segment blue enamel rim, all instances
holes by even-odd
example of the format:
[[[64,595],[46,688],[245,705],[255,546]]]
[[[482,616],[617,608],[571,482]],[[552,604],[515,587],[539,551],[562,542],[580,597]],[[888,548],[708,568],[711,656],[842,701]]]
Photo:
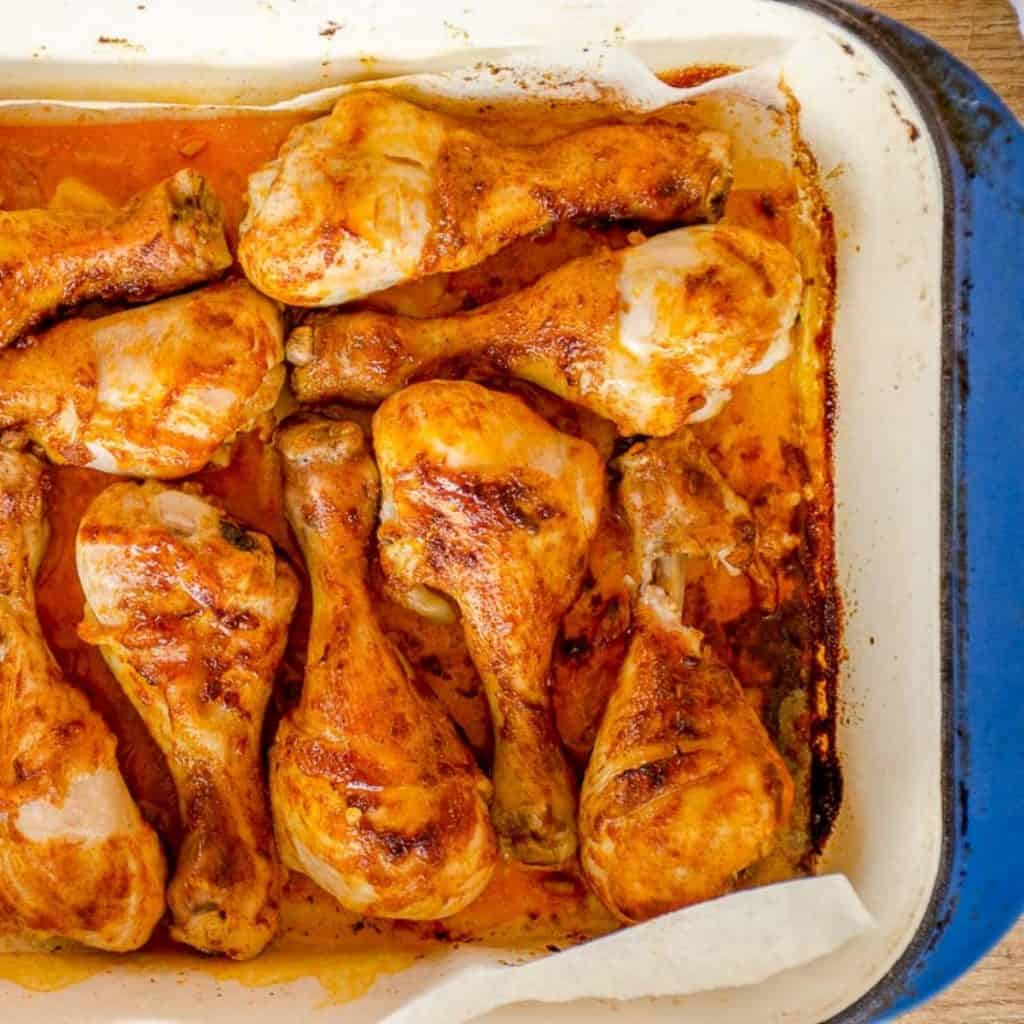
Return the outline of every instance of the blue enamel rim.
[[[834,0],[778,0],[813,11],[842,27],[875,51],[901,80],[920,108],[940,159],[944,196],[942,373],[942,532],[943,836],[940,868],[925,919],[900,959],[869,992],[831,1020],[830,1024],[890,1021],[940,991],[978,961],[1024,913],[1024,874],[1015,847],[1024,834],[1024,694],[1016,690],[1024,681],[1024,555],[1015,528],[1024,518],[1024,129],[997,95],[968,68],[921,35],[878,13]]]

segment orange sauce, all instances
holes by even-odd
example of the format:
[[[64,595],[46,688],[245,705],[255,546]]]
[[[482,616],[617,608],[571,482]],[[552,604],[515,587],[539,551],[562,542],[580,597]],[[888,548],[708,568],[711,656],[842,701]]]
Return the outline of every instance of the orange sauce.
[[[35,184],[40,205],[47,203],[62,180],[73,177],[96,190],[118,205],[147,187],[187,166],[203,173],[223,203],[229,232],[235,232],[244,212],[244,194],[248,175],[274,157],[290,129],[309,115],[285,114],[181,121],[150,121],[109,123],[0,125],[0,198],[14,194],[14,176],[27,174]],[[185,155],[198,143],[204,144],[193,156]]]
[[[400,969],[445,943],[483,941],[530,948],[571,942],[612,929],[616,924],[573,873],[533,871],[504,864],[483,896],[464,912],[439,923],[386,922],[349,915],[305,878],[293,875],[284,898],[282,935],[260,959],[244,965],[203,958],[158,934],[146,950],[127,959],[80,952],[57,957],[0,956],[0,975],[32,988],[56,988],[123,963],[142,971],[195,969],[252,984],[273,984],[310,974],[319,977],[331,999],[349,998],[366,990],[378,974]],[[273,157],[288,133],[306,114],[194,120],[82,124],[0,125],[0,208],[46,204],[65,179],[76,179],[116,204],[186,165],[203,173],[223,202],[232,243],[243,213],[246,176]],[[59,468],[52,470],[51,541],[38,580],[39,615],[46,635],[68,679],[85,690],[119,736],[119,753],[128,784],[172,852],[181,837],[171,777],[158,750],[96,651],[77,637],[83,601],[74,565],[74,537],[79,518],[110,477],[88,470]],[[797,392],[790,360],[764,376],[745,378],[725,411],[699,431],[734,487],[761,510],[760,529],[788,532],[793,509],[778,497],[800,491],[802,441]],[[705,629],[757,704],[773,719],[783,754],[806,789],[808,727],[803,703],[789,719],[779,713],[780,687],[796,685],[766,641],[748,649],[742,645],[762,627],[747,581],[707,568],[698,572],[686,616]],[[446,313],[492,300],[527,284],[546,271],[601,244],[627,245],[626,227],[561,225],[542,237],[517,242],[479,267],[396,288],[367,300],[370,305],[421,315]],[[380,598],[379,615],[390,636],[446,705],[482,761],[490,758],[490,724],[480,686],[457,626],[433,626]],[[235,516],[270,535],[301,572],[301,560],[283,515],[280,478],[275,452],[254,433],[238,440],[228,467],[209,468],[195,478]],[[738,180],[727,205],[726,218],[794,245],[800,194],[789,167],[767,161]],[[300,693],[309,605],[306,594],[296,618],[266,731],[269,737],[278,718]],[[750,881],[791,876],[807,868],[809,797],[804,797],[780,851],[751,874]],[[536,401],[608,452],[607,425],[595,424],[562,404],[537,396]],[[798,572],[782,573],[780,594],[798,611],[809,595]],[[511,137],[523,141],[550,134],[551,115],[533,125],[519,116],[507,126]],[[501,132],[501,119],[491,116],[486,129]]]

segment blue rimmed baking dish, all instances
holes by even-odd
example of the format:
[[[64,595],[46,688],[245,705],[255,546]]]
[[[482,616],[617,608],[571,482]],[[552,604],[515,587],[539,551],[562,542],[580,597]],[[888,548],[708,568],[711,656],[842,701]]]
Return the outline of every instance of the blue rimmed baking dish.
[[[844,801],[824,866],[847,873],[875,916],[877,929],[825,959],[748,988],[629,1007],[631,1021],[868,1021],[904,1011],[967,969],[1015,919],[1024,904],[1024,886],[1010,845],[1023,828],[1024,710],[1014,691],[1024,569],[1009,530],[1021,506],[1016,409],[1024,358],[1024,132],[1000,101],[969,70],[916,34],[871,12],[826,0],[730,0],[698,5],[658,0],[633,11],[626,0],[561,5],[442,2],[418,12],[391,0],[364,5],[355,24],[326,36],[317,30],[338,12],[315,0],[294,3],[286,20],[268,4],[231,0],[207,12],[188,2],[173,13],[110,1],[68,18],[57,0],[38,0],[27,13],[11,13],[0,46],[0,97],[180,98],[223,103],[260,103],[365,72],[368,54],[378,75],[464,64],[511,48],[550,44],[555,31],[565,44],[609,39],[627,46],[658,70],[702,62],[749,63],[784,50],[786,78],[802,106],[801,126],[825,177],[838,231],[838,304],[835,327],[837,548],[848,654],[840,684],[839,748],[845,779]],[[126,968],[41,998],[3,989],[13,1024],[47,1016],[80,1021],[160,1019],[275,1020],[283,991],[299,1012],[313,1014],[319,997],[299,983],[247,992],[199,976],[147,978]],[[603,1005],[521,1008],[503,1019],[621,1020]],[[327,1007],[310,1019],[351,1020],[347,1008]],[[132,45],[97,49],[101,37]]]
[[[999,940],[1024,910],[1024,881],[1012,849],[1013,838],[1024,832],[1024,703],[1017,691],[1024,634],[1024,560],[1013,542],[1013,525],[1024,511],[1024,488],[1019,460],[1024,434],[1020,413],[1024,384],[1024,128],[1005,104],[972,70],[920,34],[876,12],[826,0],[794,0],[799,5],[831,19],[881,56],[915,99],[934,144],[943,179],[942,332],[942,771],[943,837],[941,861],[926,914],[909,945],[884,977],[853,1005],[832,1018],[836,1023],[891,1019],[923,1001],[965,972]]]

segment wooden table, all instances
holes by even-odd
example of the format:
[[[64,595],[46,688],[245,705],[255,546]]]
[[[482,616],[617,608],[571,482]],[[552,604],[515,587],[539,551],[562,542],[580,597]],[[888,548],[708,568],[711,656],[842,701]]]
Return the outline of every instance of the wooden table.
[[[1024,118],[1024,47],[1014,13],[1007,0],[877,0],[868,4],[926,34],[974,68],[1006,100],[1018,117]],[[1022,1024],[1024,1020],[1024,919],[1009,936],[968,975],[927,1006],[903,1018],[902,1024]]]

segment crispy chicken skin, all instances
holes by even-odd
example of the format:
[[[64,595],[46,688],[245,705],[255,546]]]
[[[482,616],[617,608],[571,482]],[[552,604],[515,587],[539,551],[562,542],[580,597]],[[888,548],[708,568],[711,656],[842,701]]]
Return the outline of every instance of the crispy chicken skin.
[[[241,280],[233,280],[107,317],[69,320],[0,353],[0,428],[14,428],[41,447],[53,461],[119,474],[163,478],[177,477],[200,470],[221,444],[274,405],[283,382],[283,324],[277,306]]]
[[[304,553],[315,601],[301,704],[282,721],[270,756],[271,798],[278,844],[285,864],[312,877],[348,910],[380,917],[431,919],[449,916],[471,903],[488,883],[497,861],[497,847],[488,812],[490,786],[442,709],[427,692],[418,689],[377,622],[367,585],[368,549],[376,521],[380,492],[378,475],[361,428],[354,423],[303,417],[284,426],[276,442],[284,460],[286,512]]]
[[[635,922],[728,892],[737,874],[769,852],[790,814],[794,789],[787,769],[734,676],[702,643],[702,634],[679,624],[679,610],[658,587],[648,586],[638,601],[630,649],[598,732],[581,791],[579,819],[582,867],[588,881],[608,908],[625,922]]]
[[[716,414],[732,395],[730,390],[744,374],[765,372],[790,354],[790,331],[799,309],[803,280],[798,262],[784,246],[744,228],[723,224],[678,229],[623,250],[604,250],[578,258],[543,276],[534,285],[475,310],[446,317],[419,319],[373,312],[319,314],[293,332],[286,348],[295,394],[304,403],[339,399],[375,403],[414,380],[460,375],[468,366],[525,379],[612,420],[623,434],[666,435]]]
[[[261,765],[260,736],[264,713],[299,590],[295,574],[274,552],[268,537],[242,528],[197,494],[152,482],[115,484],[99,494],[82,518],[77,537],[77,566],[87,605],[80,635],[99,649],[167,758],[177,790],[185,835],[168,892],[173,937],[201,950],[243,959],[258,954],[276,933],[282,871],[277,860]]]
[[[314,307],[340,304],[408,280],[474,265],[513,241],[561,220],[577,217],[622,218],[681,223],[713,219],[720,213],[732,176],[727,136],[661,123],[592,126],[538,146],[512,147],[488,138],[464,121],[420,108],[384,92],[362,90],[343,96],[329,116],[295,128],[276,159],[249,178],[249,211],[241,227],[239,258],[248,277],[260,290],[288,304]]]
[[[416,384],[387,400],[374,415],[373,434],[383,491],[379,545],[382,566],[394,599],[427,615],[450,613],[449,596],[461,612],[468,650],[481,676],[494,724],[495,742],[492,818],[506,854],[529,864],[552,866],[570,861],[576,849],[574,782],[554,728],[548,680],[552,646],[560,618],[577,593],[601,510],[603,470],[599,456],[589,444],[558,432],[516,398],[466,382]]]
[[[112,212],[31,209],[0,213],[0,349],[45,319],[75,305],[90,300],[144,302],[210,279],[230,267],[231,259],[224,232],[220,202],[197,172],[186,169],[163,181]]]
[[[111,951],[129,951],[144,944],[164,911],[165,863],[157,836],[143,820],[123,780],[115,755],[116,739],[85,698],[64,679],[46,643],[36,615],[34,581],[47,541],[43,467],[32,456],[0,451],[0,936],[36,942],[60,938]]]

